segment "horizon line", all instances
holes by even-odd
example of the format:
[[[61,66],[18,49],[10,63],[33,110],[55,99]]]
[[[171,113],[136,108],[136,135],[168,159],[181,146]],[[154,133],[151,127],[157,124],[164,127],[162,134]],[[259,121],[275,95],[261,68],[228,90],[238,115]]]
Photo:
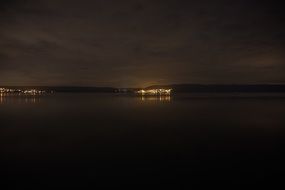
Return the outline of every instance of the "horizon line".
[[[247,83],[249,84],[241,83],[230,83],[226,84],[222,83],[173,83],[171,84],[157,84],[149,85],[145,87],[123,87],[105,86],[89,86],[71,85],[0,85],[0,89],[2,87],[20,87],[24,88],[31,87],[43,87],[52,88],[50,87],[57,88],[108,88],[123,89],[127,89],[138,88],[136,89],[142,88],[146,88],[154,86],[165,86],[184,85],[192,85],[211,86],[215,86],[213,85],[222,86],[285,86],[285,83]]]

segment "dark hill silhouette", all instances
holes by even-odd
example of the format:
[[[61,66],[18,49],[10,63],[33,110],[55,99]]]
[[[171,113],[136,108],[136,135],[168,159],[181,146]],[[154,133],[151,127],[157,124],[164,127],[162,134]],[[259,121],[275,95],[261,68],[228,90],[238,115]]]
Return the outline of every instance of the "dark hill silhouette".
[[[173,84],[171,85],[155,85],[147,87],[146,89],[159,88],[169,88],[173,89],[173,92],[187,92],[208,93],[221,93],[240,92],[253,93],[272,92],[278,93],[282,92],[285,92],[285,85],[271,85],[267,84],[247,85],[235,85],[237,84],[229,85],[209,84],[206,85],[202,84]]]

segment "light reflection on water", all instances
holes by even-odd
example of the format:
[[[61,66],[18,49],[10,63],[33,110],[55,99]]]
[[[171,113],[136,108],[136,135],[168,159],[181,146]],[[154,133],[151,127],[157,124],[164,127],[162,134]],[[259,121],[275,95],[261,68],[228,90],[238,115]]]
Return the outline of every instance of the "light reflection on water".
[[[41,98],[40,96],[36,96],[22,95],[13,95],[5,94],[1,93],[0,96],[0,104],[18,103],[21,104],[23,103],[28,104],[35,104],[40,102]]]
[[[12,104],[16,103],[21,104],[35,104],[40,102],[42,98],[42,96],[34,95],[28,95],[12,94],[14,95],[2,93],[0,95],[0,104]],[[170,102],[171,100],[171,96],[142,96],[138,98],[140,99],[138,100],[145,102],[149,101],[158,102]]]
[[[170,102],[171,100],[171,96],[141,96],[141,101],[159,101]]]

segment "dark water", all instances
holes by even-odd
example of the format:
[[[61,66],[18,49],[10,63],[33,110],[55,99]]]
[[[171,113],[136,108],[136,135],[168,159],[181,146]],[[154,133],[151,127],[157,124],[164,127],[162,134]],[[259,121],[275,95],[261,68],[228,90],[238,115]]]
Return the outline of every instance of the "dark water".
[[[40,187],[47,186],[111,186],[115,187],[127,185],[157,187],[170,186],[180,189],[198,185],[229,184],[234,187],[246,184],[280,184],[284,175],[285,111],[285,95],[196,95],[190,94],[176,95],[170,98],[143,98],[123,95],[103,94],[56,94],[39,97],[0,97],[0,156],[1,180],[11,184],[20,186],[32,184]]]

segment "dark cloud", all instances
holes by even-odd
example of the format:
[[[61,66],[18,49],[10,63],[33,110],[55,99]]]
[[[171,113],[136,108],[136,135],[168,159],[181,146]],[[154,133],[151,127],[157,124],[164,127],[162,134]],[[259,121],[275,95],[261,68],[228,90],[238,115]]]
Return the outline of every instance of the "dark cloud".
[[[168,0],[86,0],[82,1],[70,0],[35,0],[17,1],[1,1],[0,16],[0,80],[3,85],[65,85],[138,86],[161,83],[285,83],[285,66],[284,60],[285,28],[284,24],[285,18],[281,4],[273,1],[241,0],[233,1],[218,1],[202,0],[198,1]]]

